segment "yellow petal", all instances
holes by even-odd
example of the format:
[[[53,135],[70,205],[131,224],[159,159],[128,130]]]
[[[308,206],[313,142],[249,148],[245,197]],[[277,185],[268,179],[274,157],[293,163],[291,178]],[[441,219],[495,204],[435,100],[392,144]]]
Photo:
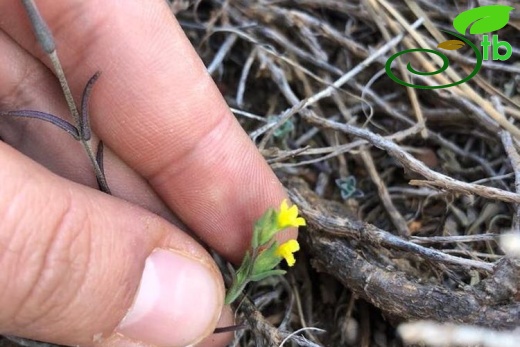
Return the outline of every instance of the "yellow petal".
[[[303,217],[299,217],[295,219],[295,223],[296,225],[294,226],[306,226],[306,222],[304,218]]]
[[[281,230],[288,227],[295,227],[307,225],[305,221],[302,217],[298,217],[298,207],[295,205],[289,207],[286,200],[283,200],[280,207],[277,218],[278,226]]]
[[[297,240],[293,239],[291,239],[283,244],[284,247],[291,252],[295,252],[300,250],[300,246]]]
[[[286,261],[289,267],[290,267],[294,266],[295,262],[295,258],[293,254],[288,254],[285,258]]]
[[[276,253],[277,255],[282,257],[286,260],[287,264],[291,267],[295,264],[295,258],[293,254],[295,252],[299,250],[300,248],[299,244],[296,239],[292,239],[282,244],[277,248]]]

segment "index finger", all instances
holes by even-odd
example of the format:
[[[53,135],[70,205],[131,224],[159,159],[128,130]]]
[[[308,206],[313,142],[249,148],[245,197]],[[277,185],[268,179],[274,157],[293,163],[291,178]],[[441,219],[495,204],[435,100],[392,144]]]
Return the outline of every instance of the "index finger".
[[[89,77],[97,70],[102,70],[103,74],[95,88],[90,105],[92,127],[102,140],[130,166],[145,177],[163,199],[195,233],[224,256],[237,261],[248,244],[253,223],[267,208],[277,206],[285,196],[283,187],[231,113],[204,66],[163,0],[135,1],[41,2],[40,9],[54,35],[67,77],[75,94],[79,95]],[[33,55],[43,56],[31,33],[29,24],[20,3],[6,2],[0,4],[0,13],[10,13],[1,22],[1,28]]]

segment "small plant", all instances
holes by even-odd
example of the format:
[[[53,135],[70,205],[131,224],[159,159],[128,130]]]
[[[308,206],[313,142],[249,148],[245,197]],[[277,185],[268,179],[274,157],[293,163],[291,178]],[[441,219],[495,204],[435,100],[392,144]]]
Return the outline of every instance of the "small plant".
[[[103,168],[103,142],[99,142],[95,154],[92,144],[92,133],[89,120],[88,104],[93,86],[96,81],[100,76],[100,72],[96,72],[88,81],[82,95],[81,106],[79,110],[74,101],[72,94],[57,53],[53,36],[45,22],[41,16],[33,0],[22,0],[23,4],[32,26],[36,38],[43,50],[47,55],[51,62],[55,73],[58,79],[72,117],[74,124],[69,123],[69,122],[54,115],[34,110],[18,110],[14,111],[0,112],[0,116],[30,118],[37,119],[48,122],[64,130],[68,133],[76,140],[81,142],[92,165],[100,191],[110,194],[110,190],[107,183]]]
[[[276,138],[283,139],[289,134],[294,131],[295,127],[293,122],[289,119],[282,124],[281,124],[279,128],[278,128],[274,131],[273,136]],[[268,123],[275,122],[277,122],[278,117],[274,116],[269,116],[268,119]]]
[[[355,177],[353,176],[347,176],[349,177],[337,179],[335,182],[338,187],[340,190],[340,192],[342,199],[346,200],[350,198],[357,198],[362,197],[365,195],[364,194],[361,190],[357,189],[357,182]]]
[[[285,199],[281,204],[279,210],[269,208],[258,220],[254,226],[250,249],[246,253],[242,262],[238,270],[233,274],[233,282],[226,295],[225,304],[231,304],[239,296],[249,282],[258,281],[273,275],[284,275],[286,271],[274,268],[285,258],[288,266],[292,266],[296,263],[293,253],[301,249],[296,239],[292,239],[280,245],[274,238],[277,233],[289,227],[296,227],[306,225],[305,219],[298,216],[298,209],[296,205],[289,207]]]

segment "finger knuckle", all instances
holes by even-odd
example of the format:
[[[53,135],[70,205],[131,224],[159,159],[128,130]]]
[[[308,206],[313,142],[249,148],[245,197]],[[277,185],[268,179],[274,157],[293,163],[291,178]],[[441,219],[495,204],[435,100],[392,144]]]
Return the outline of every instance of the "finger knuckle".
[[[0,283],[6,284],[0,288],[0,305],[3,309],[0,315],[0,320],[8,320],[3,326],[12,326],[13,330],[21,326],[28,328],[32,325],[39,326],[42,320],[55,319],[63,315],[74,300],[82,284],[82,279],[88,266],[90,249],[87,213],[75,203],[72,195],[54,194],[43,196],[29,184],[22,184],[10,195],[9,204],[0,204],[0,219],[3,223],[0,227]]]

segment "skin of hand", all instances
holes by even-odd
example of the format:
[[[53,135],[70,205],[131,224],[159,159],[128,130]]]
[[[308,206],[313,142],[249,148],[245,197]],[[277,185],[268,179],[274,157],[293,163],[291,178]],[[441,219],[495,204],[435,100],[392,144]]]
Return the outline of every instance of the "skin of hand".
[[[223,308],[224,288],[221,274],[208,253],[196,240],[201,240],[232,262],[239,262],[249,244],[253,222],[269,207],[277,207],[285,196],[282,186],[232,115],[200,60],[164,0],[73,0],[69,1],[35,1],[55,38],[57,49],[74,96],[78,101],[87,80],[98,70],[103,71],[91,94],[90,111],[92,129],[105,143],[105,172],[114,197],[98,191],[90,164],[80,144],[52,125],[36,120],[1,118],[0,123],[0,183],[0,318],[0,333],[68,345],[93,346],[224,346],[230,337],[225,335],[211,335],[219,320],[221,325],[233,324],[231,310]],[[17,1],[1,1],[0,9],[0,110],[30,109],[51,113],[70,120],[59,85],[50,68],[50,62],[37,44],[22,5]],[[290,230],[280,235],[280,241],[296,237],[296,230]]]

